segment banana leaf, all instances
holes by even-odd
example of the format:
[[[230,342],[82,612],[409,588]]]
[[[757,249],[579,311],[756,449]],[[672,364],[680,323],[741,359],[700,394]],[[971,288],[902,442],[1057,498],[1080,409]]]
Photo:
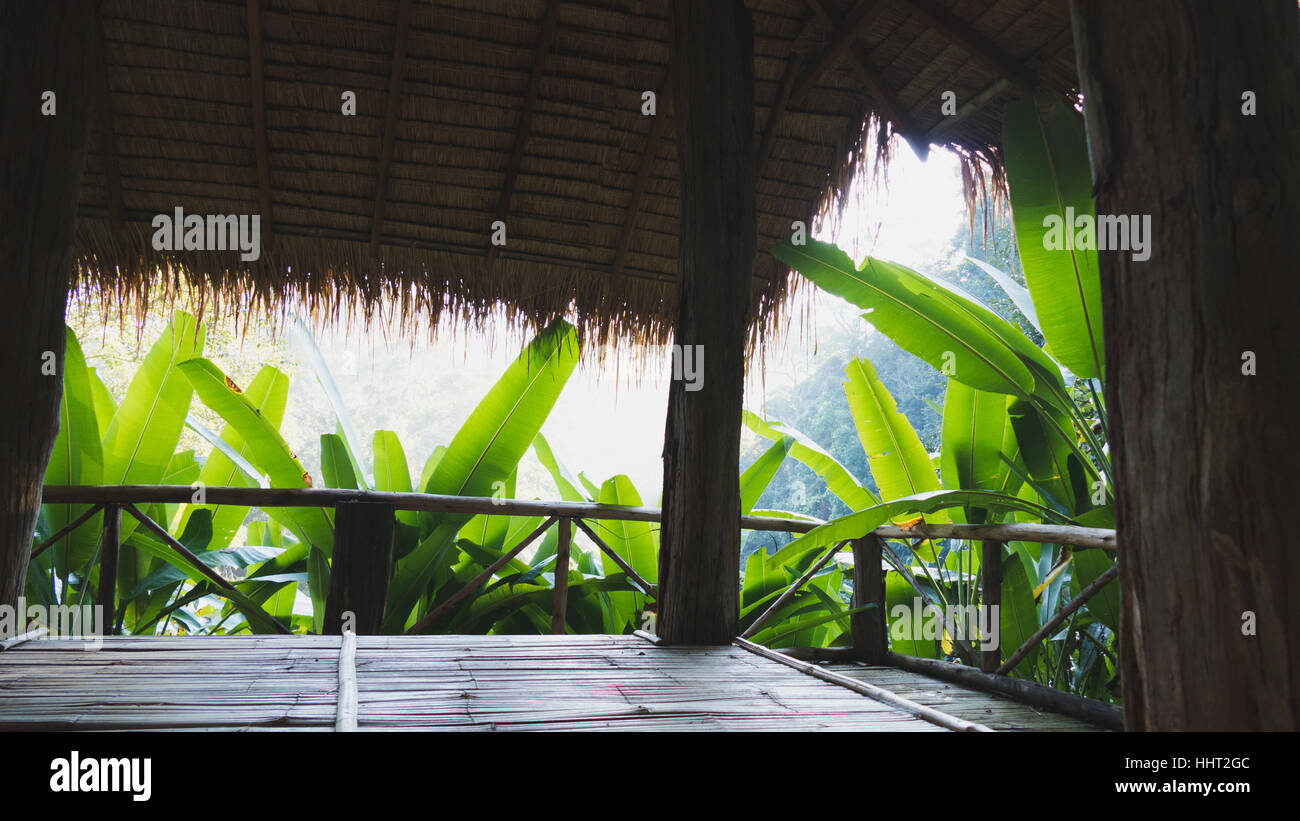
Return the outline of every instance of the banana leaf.
[[[443,454],[428,481],[427,492],[454,495],[490,497],[494,482],[503,481],[512,473],[538,433],[577,363],[579,348],[576,330],[568,323],[558,319],[534,339],[478,405]],[[446,569],[445,556],[467,515],[435,515],[431,534],[395,565],[384,627],[386,632],[396,632],[411,621],[417,604],[440,568]]]
[[[1066,249],[1055,250],[1045,247],[1045,220],[1054,216],[1064,222],[1069,207],[1075,216],[1094,218],[1091,171],[1082,116],[1062,99],[1039,95],[1008,103],[1004,113],[1003,148],[1017,243],[1026,280],[1049,352],[1077,376],[1104,379],[1105,356],[1103,342],[1099,271],[1096,250]],[[1073,234],[1076,225],[1063,225],[1063,230]]]

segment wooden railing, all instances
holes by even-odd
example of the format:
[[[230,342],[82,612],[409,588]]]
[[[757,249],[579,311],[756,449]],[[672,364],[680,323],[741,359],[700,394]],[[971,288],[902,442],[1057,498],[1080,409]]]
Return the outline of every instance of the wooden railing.
[[[265,507],[331,507],[335,510],[334,566],[326,605],[325,630],[335,633],[345,612],[353,612],[357,633],[379,633],[393,560],[394,513],[398,509],[446,513],[546,517],[544,523],[406,631],[419,634],[461,602],[554,525],[559,527],[557,568],[568,566],[573,525],[582,531],[648,597],[657,598],[657,587],[643,578],[597,534],[587,521],[611,520],[658,523],[662,512],[656,508],[576,503],[331,489],[285,489],[204,487],[204,504]],[[927,605],[938,605],[886,542],[890,540],[917,540],[913,547],[930,538],[957,538],[982,541],[983,605],[1000,605],[1002,546],[1010,540],[1058,544],[1083,549],[1116,549],[1114,530],[1043,524],[920,524],[912,527],[884,526],[848,543],[840,542],[828,549],[746,629],[740,638],[748,639],[848,544],[854,555],[854,596],[850,619],[853,656],[867,662],[915,666],[888,650],[883,561],[907,577]],[[103,510],[101,578],[115,578],[119,551],[121,511],[125,511],[224,593],[238,590],[138,508],[138,504],[193,502],[191,486],[46,486],[42,504],[88,504],[92,507],[32,550],[34,558]],[[1118,565],[1099,576],[1002,662],[997,649],[977,653],[963,638],[956,641],[959,653],[982,672],[1004,676],[1081,606],[1118,575]],[[820,520],[743,516],[740,529],[804,533],[824,523]],[[564,632],[567,603],[567,573],[556,572],[551,631]],[[117,614],[115,585],[101,586],[98,602],[107,614]],[[285,633],[288,629],[271,619]]]

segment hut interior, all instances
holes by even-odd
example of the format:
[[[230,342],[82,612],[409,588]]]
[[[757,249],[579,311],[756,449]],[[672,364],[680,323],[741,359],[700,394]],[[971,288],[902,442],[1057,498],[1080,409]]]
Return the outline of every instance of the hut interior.
[[[754,0],[700,4],[633,0],[105,0],[69,3],[54,14],[41,3],[5,6],[4,155],[40,161],[6,163],[0,259],[12,273],[0,296],[31,308],[0,331],[0,364],[12,387],[0,401],[7,469],[0,472],[0,603],[19,597],[57,415],[58,389],[32,367],[46,351],[62,352],[62,309],[70,289],[133,307],[186,294],[217,315],[274,319],[295,304],[325,322],[393,307],[411,322],[476,324],[501,305],[520,328],[540,328],[562,316],[590,343],[705,345],[712,374],[698,393],[674,386],[667,420],[660,638],[669,647],[630,637],[538,642],[361,637],[354,646],[362,713],[381,725],[406,708],[416,724],[624,722],[630,714],[674,728],[698,720],[716,728],[811,713],[810,725],[1027,726],[1020,717],[988,705],[938,721],[908,700],[852,701],[863,693],[733,645],[739,516],[735,497],[742,369],[795,309],[797,278],[766,251],[794,231],[835,217],[852,181],[877,172],[902,141],[918,153],[951,150],[961,158],[968,202],[1001,195],[1001,104],[1034,91],[1076,101],[1081,90],[1068,0]],[[255,721],[317,726],[347,723],[346,674],[333,678],[346,638],[249,639],[275,659]],[[588,711],[568,711],[563,698],[539,713],[506,684],[475,678],[486,669],[583,678],[610,698]],[[0,655],[0,693],[25,672],[80,687],[109,681],[26,642]],[[0,697],[0,725],[112,727],[113,696],[93,711],[23,712],[23,695]],[[210,233],[193,242],[172,223],[188,215],[257,216],[256,246],[212,248]],[[199,640],[155,648],[148,639],[119,638],[104,650],[136,664],[180,664],[210,646]],[[227,640],[211,645],[234,689],[243,689],[256,653],[229,660]],[[145,724],[222,724],[201,710],[164,715],[184,694],[139,719]],[[682,704],[707,698],[731,670],[744,696],[711,712]],[[284,679],[296,670],[318,696],[277,708]],[[489,709],[477,713],[462,677],[491,689]],[[48,89],[57,95],[57,117],[44,116],[34,103]],[[934,679],[895,682],[921,700]],[[617,669],[639,694],[605,689]],[[676,664],[691,683],[680,692],[666,686]],[[442,690],[413,694],[443,669]],[[422,673],[402,673],[423,647]],[[122,662],[123,694],[135,686]]]

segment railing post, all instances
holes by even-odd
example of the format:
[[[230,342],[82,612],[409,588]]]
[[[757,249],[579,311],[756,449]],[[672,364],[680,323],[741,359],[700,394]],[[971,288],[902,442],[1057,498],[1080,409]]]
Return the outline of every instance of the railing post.
[[[566,622],[568,583],[568,574],[570,562],[572,528],[571,519],[561,517],[558,521],[558,542],[554,589],[554,604],[551,633],[558,635],[564,634]]]
[[[353,613],[351,628],[358,635],[377,634],[381,631],[393,560],[393,540],[395,525],[394,509],[391,505],[371,502],[340,502],[335,507],[335,532],[330,579],[323,630],[327,634],[339,634],[343,627],[343,613]]]
[[[869,664],[883,664],[887,651],[885,586],[882,568],[882,556],[883,546],[879,537],[868,535],[852,542],[854,561],[854,590],[852,600],[853,609],[871,604],[875,607],[850,615],[851,636],[857,657]]]
[[[998,608],[998,610],[984,610],[988,615],[981,619],[981,623],[992,624],[993,619],[999,618],[1002,580],[1002,561],[1003,543],[999,541],[985,540],[982,544],[981,566],[983,575],[981,602],[982,608]],[[989,649],[983,649],[980,654],[980,667],[983,672],[993,673],[1000,665],[1000,646]],[[981,636],[981,642],[987,642],[987,636]],[[997,633],[1000,638],[1000,628]]]
[[[101,535],[101,556],[98,594],[99,616],[102,623],[93,626],[105,635],[114,634],[116,607],[116,580],[120,548],[120,534],[121,508],[115,504],[106,504],[103,509],[103,515]]]

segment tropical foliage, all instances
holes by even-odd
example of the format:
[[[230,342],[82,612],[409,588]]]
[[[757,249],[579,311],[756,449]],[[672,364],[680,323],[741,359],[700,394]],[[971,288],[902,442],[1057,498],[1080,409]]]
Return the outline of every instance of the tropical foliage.
[[[848,364],[844,389],[872,479],[852,473],[813,440],[781,423],[746,414],[746,425],[764,437],[795,439],[789,454],[814,472],[851,512],[793,541],[784,551],[816,551],[843,539],[858,537],[889,521],[969,522],[1032,521],[1114,527],[1105,410],[1101,397],[1104,373],[1096,258],[1090,251],[1044,251],[1041,240],[1044,217],[1066,213],[1091,214],[1086,155],[1078,113],[1059,102],[1039,99],[1010,106],[1005,124],[1009,186],[1026,286],[992,265],[979,263],[1047,343],[1041,348],[1022,328],[958,287],[900,265],[869,257],[856,266],[844,251],[819,241],[777,246],[775,255],[824,289],[863,309],[864,320],[947,378],[939,453],[932,456],[869,362],[856,358]],[[970,655],[946,630],[936,638],[913,637],[905,608],[917,595],[943,607],[978,603],[982,598],[979,546],[958,539],[900,545],[891,550],[887,585],[894,650],[927,657]],[[1011,653],[1073,595],[1114,564],[1103,551],[1013,542],[1005,547],[999,642],[1005,656]],[[1119,593],[1112,584],[1068,620],[1063,629],[1017,665],[1012,673],[1102,698],[1114,668]],[[978,636],[978,625],[967,623],[958,635]]]
[[[942,407],[924,408],[924,389],[908,389],[907,405],[935,415],[922,436],[895,400],[901,371],[855,356],[844,369],[844,392],[859,453],[842,462],[845,441],[821,443],[790,425],[747,412],[744,423],[767,442],[741,474],[739,491],[746,514],[800,518],[819,509],[795,498],[787,511],[760,508],[759,502],[786,464],[797,463],[825,486],[815,494],[848,511],[790,542],[744,552],[741,577],[741,629],[746,630],[798,579],[837,545],[889,522],[969,522],[1033,521],[1113,527],[1096,260],[1090,251],[1045,251],[1040,230],[1047,215],[1092,213],[1078,113],[1058,101],[1029,100],[1009,108],[1004,138],[1023,284],[1013,266],[975,262],[999,287],[982,300],[949,282],[870,256],[857,265],[839,248],[816,241],[774,248],[775,255],[825,290],[860,308],[870,326],[934,369],[921,379],[947,382]],[[413,462],[396,433],[382,429],[362,439],[321,356],[308,339],[308,357],[333,411],[333,430],[320,433],[320,475],[310,475],[282,433],[291,377],[268,364],[242,388],[203,353],[208,330],[186,313],[175,313],[117,402],[68,330],[60,429],[46,484],[175,484],[196,489],[190,504],[151,504],[145,511],[203,562],[234,583],[235,593],[220,590],[149,532],[125,517],[117,579],[99,580],[99,515],[75,529],[30,564],[27,598],[46,604],[95,602],[102,583],[118,585],[117,629],[133,634],[265,632],[278,628],[310,633],[321,629],[333,549],[333,511],[328,508],[255,508],[203,504],[203,487],[337,488],[513,498],[521,462],[534,458],[550,476],[560,500],[641,506],[642,495],[625,474],[598,481],[564,466],[540,432],[577,364],[581,345],[573,326],[557,320],[529,343],[449,440]],[[568,631],[620,634],[647,625],[654,605],[613,560],[576,531],[570,568],[556,568],[557,527],[463,597],[464,588],[542,524],[542,517],[399,511],[385,632],[403,632],[455,597],[428,630],[457,633],[549,633],[556,572],[568,573]],[[939,606],[979,604],[984,598],[979,546],[959,539],[891,543],[886,581],[893,650],[925,657],[971,658],[959,635],[979,637],[979,625],[966,622],[935,636],[912,633],[904,613],[918,595]],[[1114,561],[1102,551],[1014,541],[1004,547],[999,639],[1007,655]],[[1013,669],[1013,674],[1101,698],[1115,671],[1118,593],[1111,584]],[[769,646],[827,646],[848,644],[851,558],[840,552],[751,636]],[[658,568],[659,528],[642,522],[591,521],[598,534],[637,574],[654,583]],[[35,534],[38,544],[86,511],[85,505],[45,505]]]
[[[337,416],[335,431],[320,435],[321,475],[311,477],[280,430],[289,395],[289,376],[267,365],[243,388],[202,355],[206,329],[186,313],[177,313],[141,363],[119,405],[86,361],[75,334],[68,330],[61,429],[46,484],[177,484],[194,488],[193,504],[148,506],[144,511],[207,565],[234,582],[236,594],[221,590],[131,518],[124,518],[122,556],[116,581],[120,605],[114,621],[126,633],[271,631],[279,624],[296,632],[320,631],[333,549],[333,511],[328,508],[265,508],[202,504],[202,489],[212,487],[335,488],[512,498],[520,460],[534,457],[551,476],[561,500],[639,506],[644,500],[627,475],[617,475],[600,482],[568,472],[540,431],[578,360],[579,344],[574,328],[559,320],[536,337],[484,396],[450,442],[413,464],[395,432],[378,429],[367,444],[359,438],[324,361],[307,336],[309,358]],[[541,524],[541,517],[397,512],[395,558],[384,630],[399,633],[450,599]],[[487,633],[549,632],[559,534],[556,526],[428,628],[436,632]],[[575,531],[568,583],[568,630],[620,634],[646,625],[653,604],[612,559]],[[98,514],[36,558],[29,573],[28,598],[48,604],[96,602],[100,585]],[[769,617],[757,638],[773,644],[826,644],[848,631],[844,572],[834,568]],[[751,623],[807,565],[803,556],[752,556],[744,577],[745,624]],[[658,562],[658,527],[646,523],[593,520],[598,536],[643,578],[655,582]],[[789,449],[779,442],[743,473],[740,490],[748,513]],[[38,544],[86,511],[86,505],[45,505],[35,534]],[[177,447],[186,428],[200,436],[207,452]],[[211,430],[193,412],[201,405],[223,422],[220,431]]]

